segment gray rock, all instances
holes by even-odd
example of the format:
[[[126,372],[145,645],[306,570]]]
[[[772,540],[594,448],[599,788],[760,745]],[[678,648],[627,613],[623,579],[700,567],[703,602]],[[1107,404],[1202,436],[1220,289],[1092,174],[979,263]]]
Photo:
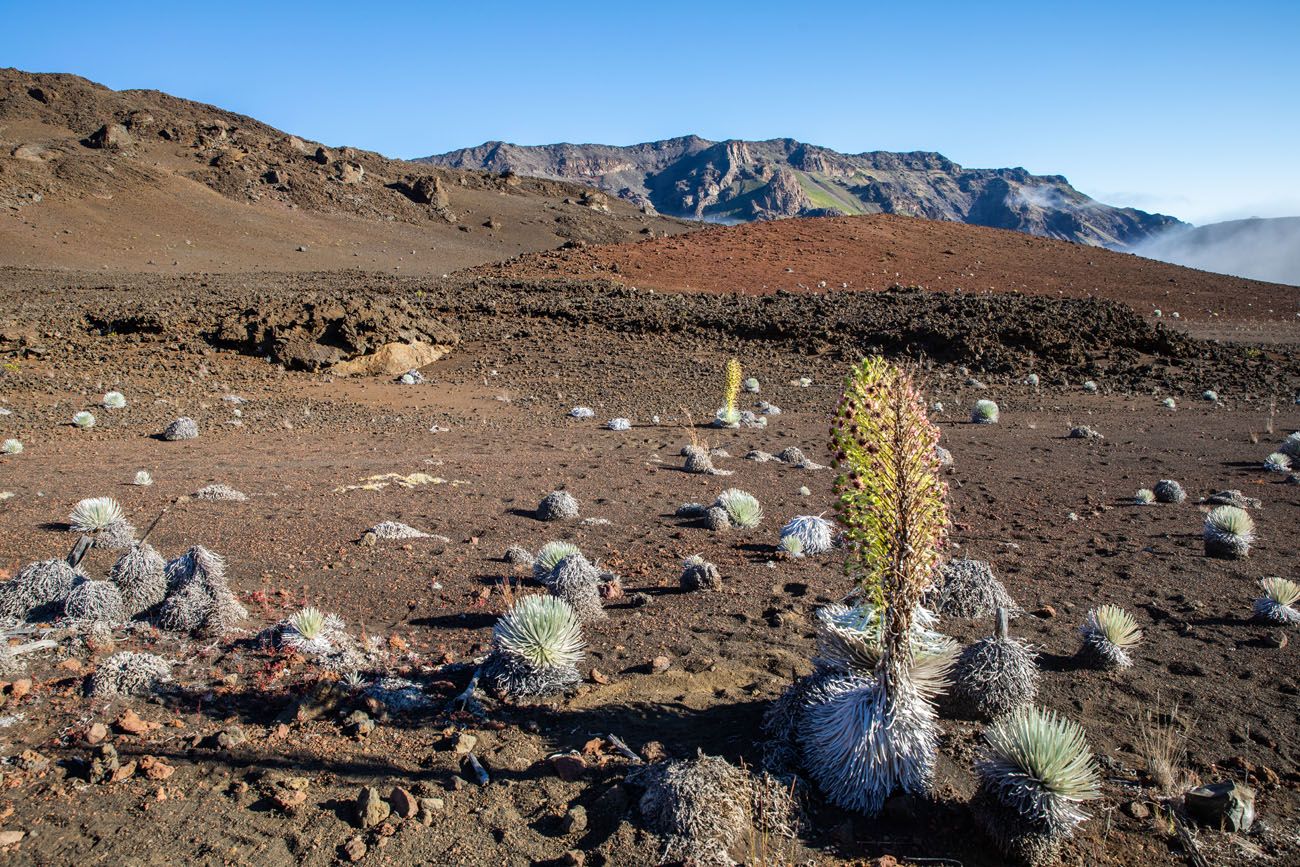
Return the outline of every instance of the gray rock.
[[[1234,780],[1193,788],[1184,795],[1184,802],[1188,814],[1201,823],[1211,827],[1229,831],[1247,831],[1255,820],[1255,790]]]

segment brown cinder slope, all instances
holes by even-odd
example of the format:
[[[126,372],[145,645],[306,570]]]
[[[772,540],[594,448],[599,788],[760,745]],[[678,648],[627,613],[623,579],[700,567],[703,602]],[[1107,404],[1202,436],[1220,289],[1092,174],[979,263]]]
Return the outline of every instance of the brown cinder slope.
[[[898,284],[969,293],[1016,293],[1079,298],[1096,297],[1124,302],[1149,317],[1159,310],[1167,322],[1200,323],[1201,333],[1230,321],[1289,331],[1297,325],[1300,293],[1293,287],[1208,273],[1121,253],[997,229],[889,215],[799,219],[709,228],[689,235],[642,242],[535,254],[483,270],[507,276],[604,276],[632,286],[672,291],[760,294],[781,290],[802,291],[880,290]]]
[[[684,231],[688,224],[644,214],[631,205],[580,185],[418,165],[347,147],[328,147],[290,135],[250,118],[155,91],[115,91],[72,75],[36,74],[0,69],[0,265],[120,271],[214,271],[360,269],[431,275],[573,241],[614,242],[645,233]]]

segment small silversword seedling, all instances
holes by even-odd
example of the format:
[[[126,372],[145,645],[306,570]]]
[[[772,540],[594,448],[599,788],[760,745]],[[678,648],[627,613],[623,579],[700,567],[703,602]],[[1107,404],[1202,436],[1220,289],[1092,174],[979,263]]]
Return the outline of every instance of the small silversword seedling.
[[[1029,706],[1001,718],[985,731],[986,744],[975,766],[980,786],[974,804],[976,816],[995,843],[1012,859],[1036,867],[1055,863],[1061,845],[1088,816],[1080,805],[1100,797],[1100,774],[1081,727],[1051,712]]]
[[[778,551],[783,554],[792,558],[802,558],[804,555],[804,545],[799,536],[782,536],[778,544]]]
[[[561,692],[577,684],[581,680],[576,667],[583,657],[584,642],[578,617],[566,601],[552,596],[531,595],[522,597],[498,620],[493,630],[493,652],[486,666],[486,675],[497,691],[510,698],[537,698]]]
[[[1162,401],[1162,405],[1166,408],[1170,410],[1176,410],[1176,403],[1175,399],[1171,397],[1167,397]]]
[[[1293,606],[1300,598],[1300,584],[1280,577],[1268,577],[1260,580],[1259,585],[1264,592],[1264,596],[1254,601],[1254,613],[1257,618],[1265,622],[1281,625],[1300,625],[1300,613]]]
[[[1165,479],[1157,482],[1153,487],[1153,491],[1158,502],[1176,504],[1184,502],[1186,498],[1186,494],[1181,484],[1173,480]]]
[[[728,520],[732,526],[743,529],[751,529],[758,526],[763,518],[763,511],[760,503],[754,496],[742,490],[733,488],[721,493],[714,504],[716,508],[721,508],[726,514]]]
[[[1208,402],[1217,402],[1219,398],[1216,392],[1212,390],[1205,390],[1202,395],[1202,399]]]
[[[620,432],[630,430],[632,425],[630,419],[619,417],[608,421],[606,427],[610,430]]]
[[[1281,452],[1274,452],[1267,457],[1264,462],[1264,469],[1270,472],[1283,473],[1290,472],[1292,465],[1291,457]]]
[[[999,407],[993,400],[981,399],[975,403],[971,417],[972,422],[978,424],[994,424],[998,422],[1000,417]]]
[[[793,517],[782,529],[780,537],[783,548],[788,539],[798,539],[800,554],[817,555],[831,550],[834,543],[833,524],[821,516],[806,515]]]
[[[581,553],[578,545],[562,540],[547,542],[538,552],[533,562],[533,570],[534,578],[544,584],[548,584],[550,575],[560,561],[571,555]]]
[[[1233,506],[1219,506],[1210,511],[1205,518],[1203,529],[1203,538],[1207,556],[1229,559],[1235,559],[1248,556],[1250,547],[1254,540],[1254,522],[1250,515],[1243,509]]]
[[[103,397],[102,403],[105,408],[110,409],[121,409],[125,407],[127,403],[125,396],[120,391],[109,391]]]
[[[1132,666],[1132,660],[1129,651],[1141,640],[1143,635],[1132,615],[1120,607],[1112,605],[1103,605],[1089,611],[1081,628],[1083,643],[1082,651],[1106,668],[1120,668]]]
[[[1293,432],[1282,442],[1278,449],[1279,452],[1293,459],[1300,458],[1300,432]]]
[[[88,429],[93,427],[96,422],[95,416],[91,413],[83,410],[74,414],[71,421],[73,425],[81,429]]]
[[[83,499],[77,503],[69,517],[70,530],[81,533],[93,533],[106,529],[111,525],[125,520],[125,515],[120,505],[112,497],[97,497]]]
[[[17,455],[22,453],[24,449],[23,443],[17,439],[11,438],[5,440],[0,446],[0,453],[7,455]]]
[[[1137,491],[1134,497],[1135,504],[1140,505],[1150,505],[1156,502],[1156,495],[1151,489],[1142,488]]]
[[[760,393],[760,384],[758,378],[750,377],[744,380],[743,383],[744,390],[749,393]]]
[[[139,470],[136,474],[132,483],[138,486],[148,486],[153,484],[153,479],[150,473],[145,470]]]

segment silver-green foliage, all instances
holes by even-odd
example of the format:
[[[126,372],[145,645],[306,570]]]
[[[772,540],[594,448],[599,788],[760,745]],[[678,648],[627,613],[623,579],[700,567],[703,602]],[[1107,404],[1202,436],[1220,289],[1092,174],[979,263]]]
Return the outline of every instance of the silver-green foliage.
[[[743,529],[751,529],[758,526],[763,518],[763,509],[758,500],[751,494],[739,489],[733,488],[723,491],[717,498],[714,506],[724,510],[731,525]]]
[[[1300,598],[1300,585],[1293,581],[1279,577],[1265,577],[1258,582],[1265,595],[1254,601],[1254,612],[1256,617],[1263,621],[1279,625],[1300,625],[1300,613],[1293,606]]]
[[[1061,842],[1089,817],[1081,805],[1100,796],[1100,774],[1082,727],[1051,712],[1028,705],[996,720],[985,732],[986,743],[975,766],[979,782],[976,812],[986,829],[1007,855],[1034,866],[1054,862]]]
[[[533,570],[534,578],[544,584],[548,584],[551,572],[560,561],[571,555],[582,553],[577,545],[563,540],[557,540],[546,543],[538,552],[533,561]]]
[[[1120,668],[1132,666],[1132,660],[1129,651],[1142,639],[1143,634],[1131,614],[1116,605],[1102,605],[1089,611],[1081,628],[1083,640],[1083,651],[1105,667]]]
[[[978,424],[994,424],[998,422],[1000,418],[1000,411],[998,406],[994,401],[986,399],[981,399],[976,402],[972,411],[971,422]]]
[[[535,698],[562,692],[580,681],[576,666],[582,659],[585,646],[578,617],[568,603],[554,596],[530,595],[519,598],[510,610],[499,619],[493,630],[493,652],[486,668],[488,678],[499,692],[513,698]]]
[[[84,533],[94,533],[105,529],[111,525],[125,520],[125,514],[119,503],[111,497],[85,498],[76,504],[69,517],[70,529],[75,532]]]
[[[1255,528],[1253,519],[1245,510],[1235,506],[1218,506],[1206,515],[1203,527],[1203,538],[1207,555],[1230,559],[1234,559],[1247,556],[1254,539]]]

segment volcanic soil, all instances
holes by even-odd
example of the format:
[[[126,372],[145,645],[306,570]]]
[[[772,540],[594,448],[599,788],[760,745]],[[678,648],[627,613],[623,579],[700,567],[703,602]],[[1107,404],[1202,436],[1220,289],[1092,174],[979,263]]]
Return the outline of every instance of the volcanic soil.
[[[24,453],[0,459],[0,565],[10,575],[26,562],[64,555],[75,539],[62,522],[81,497],[113,495],[142,529],[161,516],[149,540],[170,558],[199,543],[226,556],[231,584],[251,613],[243,636],[193,642],[141,623],[113,635],[115,649],[146,649],[175,661],[176,688],[153,699],[87,699],[85,680],[113,649],[54,623],[58,649],[26,657],[31,671],[3,688],[1,828],[25,833],[5,851],[8,864],[325,864],[359,855],[374,864],[656,864],[662,843],[644,828],[613,735],[644,756],[712,754],[758,766],[763,709],[811,665],[813,611],[850,591],[838,554],[787,561],[775,553],[779,527],[793,515],[831,512],[833,472],[743,458],[796,445],[816,463],[829,463],[826,427],[848,367],[867,351],[886,351],[914,366],[955,463],[948,472],[953,554],[988,559],[1025,612],[1011,628],[1040,652],[1042,703],[1081,723],[1103,769],[1103,796],[1066,851],[1066,864],[1186,864],[1190,856],[1167,820],[1138,744],[1148,715],[1180,721],[1189,778],[1245,781],[1257,789],[1259,820],[1248,836],[1194,829],[1198,850],[1213,864],[1300,863],[1296,634],[1250,620],[1257,578],[1295,573],[1300,488],[1260,466],[1277,441],[1300,426],[1296,346],[1207,341],[1110,301],[1080,299],[1043,277],[1043,293],[989,296],[910,290],[745,296],[700,294],[635,291],[606,279],[470,275],[441,280],[359,274],[103,275],[11,269],[0,273],[2,435],[24,440]],[[530,548],[568,538],[622,579],[624,594],[588,629],[582,684],[572,695],[539,705],[511,705],[481,694],[481,716],[448,705],[466,686],[510,597],[539,589],[500,558],[511,543]],[[853,864],[888,855],[907,863],[1003,864],[969,817],[980,724],[946,707],[934,799],[895,798],[879,820],[851,816],[811,795],[799,840],[770,842],[769,863]],[[349,691],[303,656],[261,648],[250,636],[307,603],[340,614],[352,634],[378,637],[388,656],[381,672],[416,684],[410,706]],[[332,352],[358,350],[364,309],[380,321],[456,337],[450,355],[423,368],[424,384],[333,376],[322,356],[282,338],[286,328]],[[1078,627],[1088,609],[1104,602],[1128,608],[1145,632],[1131,669],[1102,673],[1077,659]],[[1201,551],[1202,497],[1230,487],[1257,499],[1258,539],[1247,560],[1222,561]],[[721,401],[721,367],[733,355],[761,382],[760,398],[783,408],[764,429],[718,430],[702,426]],[[759,529],[716,534],[673,516],[679,504],[710,501],[728,486],[755,493],[766,513]],[[357,794],[368,784],[441,801],[429,826],[412,819],[362,831],[354,817]],[[85,779],[99,722],[123,761],[170,768],[98,784]],[[680,560],[695,553],[719,565],[721,593],[681,592]],[[684,473],[679,450],[694,441],[725,449],[727,478]],[[581,502],[582,520],[543,524],[532,513],[544,494],[563,487]],[[1183,505],[1133,506],[1133,492],[1168,477],[1190,492]],[[649,247],[577,250],[562,261],[651,261],[663,241]],[[436,535],[366,545],[365,530],[389,519]],[[156,435],[181,414],[198,420],[199,439],[167,443]],[[203,502],[188,495],[213,482],[246,492],[246,502]],[[991,623],[947,618],[940,628],[964,642],[988,634]],[[466,734],[492,781],[481,787],[459,753]],[[1000,424],[968,423],[974,400],[997,400]],[[372,733],[353,737],[344,721],[356,709],[377,719]],[[125,709],[160,727],[137,734],[120,723]],[[1175,297],[1165,304],[1192,319],[1203,301]],[[109,388],[128,396],[120,411],[97,405]],[[113,556],[92,550],[86,570],[105,573]],[[927,282],[930,273],[897,270],[886,282]],[[1092,426],[1104,439],[1067,439],[1072,424]],[[99,419],[88,431],[67,424],[83,408]],[[804,282],[822,272],[788,251]],[[813,233],[838,221],[791,222],[792,230]],[[1035,282],[1054,267],[1050,258],[1016,281]],[[626,433],[603,428],[616,415],[634,420]],[[734,266],[700,258],[702,275]],[[595,409],[587,421],[567,417],[577,404]],[[132,485],[137,470],[152,473],[152,486]]]
[[[977,295],[1015,293],[1048,297],[1108,299],[1123,302],[1144,316],[1176,321],[1200,336],[1240,340],[1293,342],[1300,337],[1300,292],[1294,287],[1199,271],[1109,250],[996,229],[893,215],[877,215],[773,221],[710,227],[702,231],[635,244],[606,245],[527,254],[505,263],[482,266],[479,273],[513,278],[602,277],[630,286],[680,292],[765,294],[781,290],[805,292],[880,290],[898,284]]]

